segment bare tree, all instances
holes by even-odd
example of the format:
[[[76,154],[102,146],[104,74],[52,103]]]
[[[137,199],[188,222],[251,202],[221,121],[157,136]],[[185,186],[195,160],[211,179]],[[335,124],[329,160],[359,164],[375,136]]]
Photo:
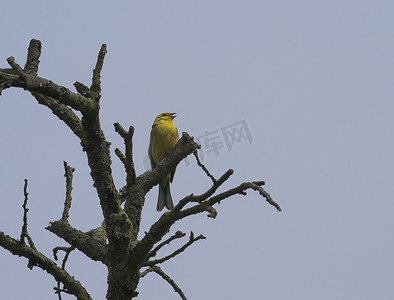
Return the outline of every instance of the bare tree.
[[[198,159],[197,151],[199,147],[185,131],[172,152],[153,170],[137,176],[134,168],[132,148],[134,129],[131,125],[127,131],[118,123],[113,124],[116,131],[124,141],[125,147],[124,153],[118,149],[114,151],[124,165],[126,178],[126,185],[118,191],[114,184],[111,167],[110,143],[106,139],[100,125],[99,112],[100,108],[101,86],[100,75],[107,50],[105,43],[99,52],[90,87],[75,81],[76,93],[47,79],[38,76],[39,58],[41,54],[41,41],[32,39],[30,43],[24,68],[17,64],[12,56],[6,59],[11,68],[0,69],[0,91],[13,87],[22,88],[31,93],[38,103],[47,107],[61,120],[66,124],[79,139],[83,150],[86,154],[92,177],[104,218],[102,226],[85,233],[71,226],[68,221],[74,168],[64,162],[66,182],[66,196],[63,213],[61,219],[50,223],[46,229],[69,243],[71,247],[57,247],[53,249],[54,261],[39,251],[28,233],[27,224],[28,200],[27,179],[24,188],[24,209],[23,224],[20,236],[17,240],[0,231],[0,246],[14,254],[28,258],[28,268],[39,267],[53,276],[58,283],[55,290],[60,300],[62,292],[74,295],[79,299],[92,299],[83,285],[65,270],[65,265],[70,252],[77,249],[93,260],[103,263],[108,269],[108,280],[107,299],[132,299],[138,295],[137,288],[140,279],[151,272],[155,272],[168,282],[182,299],[186,299],[184,293],[170,277],[158,266],[173,258],[198,240],[205,239],[203,235],[195,236],[191,233],[186,243],[170,255],[155,259],[159,250],[176,239],[183,238],[186,234],[180,231],[169,237],[165,237],[173,224],[177,221],[196,214],[207,212],[208,217],[216,218],[217,212],[214,205],[236,194],[246,195],[246,191],[251,189],[257,192],[280,212],[280,208],[263,188],[264,181],[245,182],[222,193],[216,193],[217,189],[233,174],[233,170],[228,170],[217,180]],[[141,214],[147,192],[158,183],[185,158],[191,154],[195,155],[197,163],[211,180],[213,184],[201,195],[190,194],[179,201],[173,210],[163,213],[139,241],[138,234],[140,230]],[[60,267],[56,262],[58,251],[65,251],[65,256]],[[77,116],[76,111],[80,112],[82,117]]]

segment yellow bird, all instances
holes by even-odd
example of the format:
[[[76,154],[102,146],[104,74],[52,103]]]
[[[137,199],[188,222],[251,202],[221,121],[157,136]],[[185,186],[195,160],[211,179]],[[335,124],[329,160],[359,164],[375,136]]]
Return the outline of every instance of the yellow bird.
[[[177,129],[172,120],[176,117],[175,113],[170,113],[166,112],[160,114],[155,118],[150,135],[150,142],[148,150],[152,171],[156,166],[174,148],[179,138]],[[175,173],[175,169],[159,183],[159,191],[157,207],[157,211],[161,211],[165,207],[170,210],[174,207],[170,191],[170,182],[172,182]]]

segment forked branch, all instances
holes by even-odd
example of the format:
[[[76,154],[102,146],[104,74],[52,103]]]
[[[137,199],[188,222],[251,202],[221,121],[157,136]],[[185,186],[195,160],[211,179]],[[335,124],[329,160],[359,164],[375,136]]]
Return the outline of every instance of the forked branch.
[[[72,227],[68,222],[69,212],[71,205],[72,197],[71,192],[73,188],[72,185],[73,173],[75,169],[67,164],[67,162],[63,162],[65,171],[66,185],[66,193],[62,217],[59,221],[52,222],[45,228],[63,239],[70,244],[73,249],[76,248],[93,260],[100,261],[106,265],[108,258],[107,247],[105,240],[95,238],[92,234],[86,233]],[[64,250],[62,247],[58,249]]]
[[[180,238],[184,237],[186,234],[181,231],[177,231],[176,233],[167,239],[156,246],[148,255],[148,259],[152,257],[156,256],[157,253],[163,246],[168,245],[174,240]]]
[[[130,126],[127,132],[119,123],[115,123],[114,126],[117,133],[123,138],[125,146],[125,156],[117,147],[115,150],[116,155],[117,155],[124,165],[126,173],[126,183],[129,188],[135,182],[136,176],[133,159],[133,153],[132,149],[133,145],[132,138],[134,134],[134,127]]]
[[[171,259],[185,250],[191,245],[195,242],[202,239],[206,239],[206,237],[201,234],[195,238],[193,232],[190,233],[189,241],[180,248],[176,250],[172,253],[171,254],[160,259],[153,260],[145,262],[143,265],[144,266],[153,266],[162,263]]]
[[[76,279],[63,269],[58,267],[55,262],[37,250],[32,240],[27,231],[27,210],[28,212],[27,203],[28,198],[27,185],[27,181],[25,178],[24,193],[25,198],[23,205],[24,211],[22,232],[20,240],[17,240],[9,236],[2,232],[0,232],[0,246],[9,251],[13,254],[27,258],[29,261],[28,266],[31,270],[32,266],[37,266],[44,270],[53,276],[55,280],[62,283],[67,291],[81,300],[91,300],[90,296],[81,284]],[[28,241],[30,245],[26,245],[24,241],[25,237]]]
[[[62,267],[61,265],[62,270],[65,270],[65,266],[67,261],[70,254],[75,248],[76,247],[72,246],[70,247],[55,247],[53,250],[53,255],[55,260],[58,260],[58,257],[57,252],[61,250],[65,252],[64,259],[63,257]],[[63,287],[62,289],[61,287],[61,283],[59,280],[57,283],[57,287],[54,287],[55,293],[59,295],[58,296],[59,300],[62,300],[61,293],[64,292],[69,294],[68,290]]]
[[[279,211],[281,211],[280,207],[260,185],[264,185],[264,181],[247,182],[243,183],[236,187],[213,196],[217,189],[233,174],[233,170],[230,169],[217,180],[213,184],[205,193],[195,196],[192,194],[179,201],[172,211],[167,212],[162,215],[156,223],[152,225],[150,229],[134,250],[137,253],[144,253],[148,254],[153,245],[161,240],[176,221],[180,220],[189,216],[203,212],[207,212],[209,217],[216,218],[217,212],[214,205],[236,194],[246,195],[246,190],[251,189],[259,191],[260,195],[266,199],[268,203],[272,205]],[[185,208],[186,204],[198,203],[191,207]]]

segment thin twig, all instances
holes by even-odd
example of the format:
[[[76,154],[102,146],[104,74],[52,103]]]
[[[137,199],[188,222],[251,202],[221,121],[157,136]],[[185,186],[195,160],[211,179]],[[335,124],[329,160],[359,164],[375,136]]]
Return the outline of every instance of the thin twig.
[[[75,249],[75,247],[74,246],[66,247],[59,246],[54,248],[53,248],[52,252],[55,260],[58,260],[58,255],[56,254],[60,251],[64,251],[66,254],[66,256],[64,258],[66,261],[68,258],[69,253]],[[63,269],[65,269],[65,261],[63,261],[62,268]]]
[[[213,184],[216,184],[217,180],[215,179],[213,175],[211,175],[209,171],[205,166],[206,165],[202,164],[198,156],[198,152],[195,150],[193,153],[196,159],[198,166],[200,166],[209,178],[212,180]]]
[[[280,207],[270,196],[260,185],[265,185],[264,181],[245,182],[236,187],[216,195],[212,196],[219,186],[230,177],[233,172],[230,168],[206,193],[197,196],[191,195],[187,196],[176,205],[173,210],[165,213],[152,225],[149,231],[142,239],[132,252],[138,255],[145,252],[147,256],[153,247],[154,244],[160,241],[176,221],[183,219],[189,216],[198,214],[204,212],[208,212],[208,217],[216,218],[217,212],[213,206],[220,203],[222,200],[227,199],[236,194],[246,195],[246,191],[249,189],[253,189],[258,191],[265,198],[269,204],[273,205],[278,211],[282,211]],[[190,202],[197,202],[198,204],[188,208],[183,207]]]
[[[171,254],[160,259],[145,262],[143,265],[144,266],[153,266],[164,262],[169,260],[182,252],[191,245],[195,242],[202,239],[206,239],[206,237],[201,234],[195,238],[193,232],[190,233],[189,241],[184,245],[180,248],[175,251]]]
[[[29,210],[27,207],[28,196],[29,194],[27,191],[28,180],[24,178],[24,202],[22,206],[24,211],[23,219],[23,223],[20,237],[20,241],[21,243],[25,243],[25,237],[28,241],[29,246],[33,249],[36,250],[36,248],[32,239],[28,233],[27,224],[28,226],[27,218],[27,214]],[[33,269],[34,264],[30,259],[29,261],[28,265],[29,269]]]
[[[206,192],[200,195],[194,195],[192,194],[185,197],[181,200],[179,202],[174,208],[175,211],[179,211],[187,204],[191,202],[197,202],[201,203],[203,201],[207,199],[215,193],[216,191],[223,183],[229,179],[229,177],[235,172],[231,169],[230,169],[224,173]]]
[[[97,60],[96,65],[93,71],[92,84],[90,88],[91,91],[97,102],[98,102],[101,96],[101,79],[100,81],[102,67],[103,65],[105,56],[107,52],[107,48],[106,44],[103,44],[99,52]]]
[[[261,182],[254,182],[251,184],[251,188],[256,191],[258,191],[260,195],[264,197],[269,204],[275,207],[278,211],[282,211],[282,210],[278,203],[275,202],[272,198],[269,193],[264,190],[260,185]]]
[[[71,167],[64,160],[64,165],[66,181],[66,195],[64,204],[64,208],[61,220],[68,222],[69,212],[70,206],[71,208],[71,203],[72,199],[71,192],[73,188],[72,186],[73,174],[74,170],[75,172],[75,168]]]
[[[79,281],[56,265],[56,263],[37,250],[23,244],[19,241],[7,235],[0,231],[0,246],[9,251],[15,255],[22,256],[33,261],[35,265],[46,271],[54,277],[56,281],[61,280],[65,284],[65,288],[70,291],[70,293],[83,299],[91,299],[90,295],[86,291]]]
[[[67,261],[70,254],[75,248],[76,247],[73,246],[69,247],[66,251],[66,253],[62,263],[62,269],[65,270],[65,266]]]
[[[55,290],[55,294],[58,294],[58,299],[61,300],[62,300],[61,293],[63,292],[67,294],[73,294],[68,290],[63,288],[63,289],[59,287],[54,287],[53,289]]]
[[[55,247],[53,250],[53,255],[56,261],[58,258],[57,252],[61,250],[65,252],[65,256],[64,256],[61,268],[63,270],[65,270],[65,266],[68,259],[69,255],[75,248],[74,246],[68,247],[62,247],[58,246],[60,247]],[[62,299],[61,294],[61,292],[64,292],[69,294],[69,290],[68,292],[63,286],[63,290],[61,287],[61,281],[57,281],[57,287],[54,287],[54,288],[56,292],[54,293],[58,294],[58,299],[60,300]]]
[[[177,232],[166,240],[161,243],[154,248],[148,255],[148,260],[151,256],[152,257],[156,256],[157,252],[164,246],[168,244],[170,244],[170,242],[176,239],[184,237],[186,234],[181,231],[177,231]]]
[[[203,202],[202,204],[205,203],[209,204],[211,206],[217,203],[220,203],[220,201],[228,198],[233,195],[238,194],[246,195],[246,190],[248,189],[252,189],[259,192],[261,196],[263,196],[269,204],[273,206],[279,211],[281,211],[280,207],[263,188],[256,183],[264,183],[263,181],[257,182],[258,181],[254,182],[245,182],[234,188],[226,191],[222,193],[218,194]]]
[[[25,243],[25,238],[27,234],[27,213],[29,209],[27,207],[28,195],[27,188],[28,180],[26,179],[24,179],[24,201],[22,207],[24,211],[23,218],[23,223],[21,232],[20,237],[20,241],[21,243]]]
[[[65,291],[59,288],[61,287],[54,287],[55,293],[58,294],[58,300],[62,300],[61,292]],[[60,285],[58,281],[58,286]]]

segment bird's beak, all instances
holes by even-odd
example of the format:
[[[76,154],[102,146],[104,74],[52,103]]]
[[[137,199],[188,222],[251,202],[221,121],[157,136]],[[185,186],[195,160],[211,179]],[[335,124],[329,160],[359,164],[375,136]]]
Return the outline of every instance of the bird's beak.
[[[172,120],[173,119],[176,117],[176,113],[171,113],[169,114]]]

